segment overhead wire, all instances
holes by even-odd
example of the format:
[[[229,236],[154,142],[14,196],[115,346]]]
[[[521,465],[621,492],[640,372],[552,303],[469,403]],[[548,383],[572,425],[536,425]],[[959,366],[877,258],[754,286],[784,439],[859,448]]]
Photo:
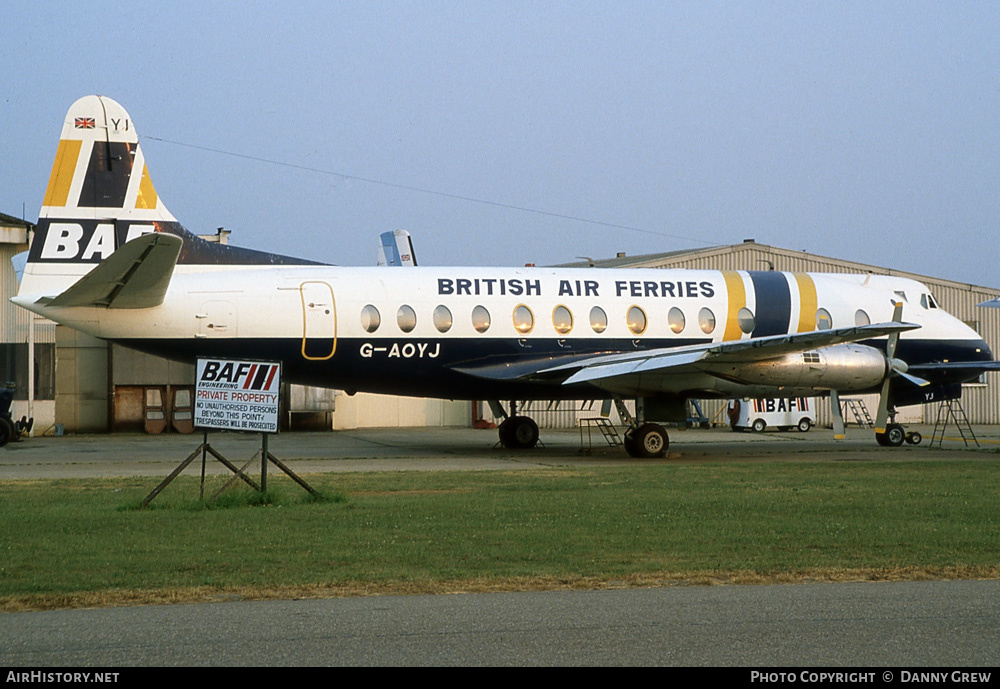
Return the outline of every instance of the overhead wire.
[[[692,242],[707,247],[715,247],[720,245],[691,237],[561,213],[522,206],[416,186],[397,183],[330,170],[256,156],[195,144],[187,143],[143,134],[141,138],[222,155],[319,174],[334,176],[345,179],[419,193],[506,209],[513,210],[604,227],[641,233]]]

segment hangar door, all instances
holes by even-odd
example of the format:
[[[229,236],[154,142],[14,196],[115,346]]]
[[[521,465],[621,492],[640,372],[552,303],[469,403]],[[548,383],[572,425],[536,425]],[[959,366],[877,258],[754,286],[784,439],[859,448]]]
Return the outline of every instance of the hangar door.
[[[336,312],[334,296],[332,288],[328,283],[321,281],[305,281],[300,284],[299,288],[301,299],[303,318],[303,335],[301,352],[303,357],[310,360],[324,360],[332,357],[336,348]]]

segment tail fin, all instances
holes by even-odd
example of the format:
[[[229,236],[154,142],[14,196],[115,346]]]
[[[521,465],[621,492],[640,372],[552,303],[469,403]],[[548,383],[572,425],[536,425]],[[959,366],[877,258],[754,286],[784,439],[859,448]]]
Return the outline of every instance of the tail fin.
[[[413,266],[417,265],[410,234],[406,230],[384,231],[380,236],[380,243],[378,249],[377,266]]]
[[[151,181],[134,125],[128,113],[117,102],[103,96],[87,96],[76,101],[67,112],[28,262],[64,264],[94,264],[110,256],[114,250],[135,237],[157,231],[178,233],[179,225],[160,199]]]
[[[203,242],[182,227],[163,203],[152,182],[133,121],[123,107],[110,98],[93,95],[76,100],[66,114],[59,143],[29,254],[19,293],[56,296],[132,239],[151,233],[165,233],[180,236],[184,241],[177,263],[267,265],[314,263],[233,246]]]

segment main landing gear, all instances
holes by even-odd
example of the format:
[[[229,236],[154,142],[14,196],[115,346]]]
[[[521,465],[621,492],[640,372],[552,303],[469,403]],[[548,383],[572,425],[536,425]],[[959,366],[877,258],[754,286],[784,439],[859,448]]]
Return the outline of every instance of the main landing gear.
[[[616,397],[614,401],[620,417],[627,423],[628,427],[625,432],[623,445],[630,457],[648,459],[665,457],[669,445],[669,437],[665,428],[659,424],[647,422],[639,423],[638,419],[630,413],[622,400]]]
[[[530,449],[537,445],[539,438],[539,430],[535,421],[527,416],[517,415],[516,411],[517,407],[515,401],[510,401],[510,416],[505,412],[498,401],[489,401],[495,417],[503,417],[503,421],[499,424],[498,431],[500,444],[506,449]]]
[[[666,429],[659,424],[647,422],[640,423],[636,417],[632,415],[622,401],[616,398],[615,403],[622,419],[627,425],[623,442],[625,448],[630,456],[644,459],[665,457],[669,444],[669,438]],[[539,443],[539,430],[535,421],[529,417],[517,414],[517,403],[511,400],[508,415],[499,401],[491,400],[489,403],[495,418],[504,418],[498,428],[499,443],[505,448],[520,450],[533,448]]]
[[[499,424],[498,431],[500,442],[506,449],[529,449],[535,447],[539,438],[539,430],[537,425],[530,417],[514,415],[507,418]]]
[[[640,458],[661,458],[665,455],[669,445],[669,437],[664,427],[654,423],[644,423],[635,427],[631,427],[625,432],[624,441],[625,449],[631,457]]]
[[[919,445],[922,440],[921,434],[917,432],[906,432],[902,425],[895,423],[895,411],[890,409],[890,415],[891,421],[886,425],[886,429],[884,433],[875,433],[875,439],[880,446],[891,447],[899,447],[905,443],[913,445]]]

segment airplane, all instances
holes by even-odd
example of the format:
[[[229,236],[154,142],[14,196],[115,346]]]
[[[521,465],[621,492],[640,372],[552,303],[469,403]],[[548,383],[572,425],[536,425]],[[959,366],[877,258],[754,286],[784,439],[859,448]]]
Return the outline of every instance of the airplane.
[[[632,457],[664,457],[670,439],[662,423],[684,421],[688,399],[831,396],[836,436],[844,435],[838,393],[880,392],[875,439],[882,445],[899,446],[907,435],[895,419],[896,407],[961,396],[961,384],[999,366],[981,335],[939,307],[926,286],[910,279],[877,275],[662,269],[412,267],[401,271],[372,267],[342,267],[202,240],[185,229],[167,209],[152,182],[133,121],[121,105],[106,96],[87,96],[73,103],[66,116],[35,233],[15,303],[35,313],[89,334],[149,353],[190,362],[202,357],[280,360],[286,381],[345,390],[451,399],[487,400],[502,419],[498,440],[507,448],[531,448],[538,442],[538,425],[516,408],[520,400],[614,399],[626,421],[625,448]],[[636,399],[635,415],[621,402]]]
[[[412,267],[417,265],[410,234],[405,230],[396,230],[381,233],[378,249],[377,266],[400,267]]]

